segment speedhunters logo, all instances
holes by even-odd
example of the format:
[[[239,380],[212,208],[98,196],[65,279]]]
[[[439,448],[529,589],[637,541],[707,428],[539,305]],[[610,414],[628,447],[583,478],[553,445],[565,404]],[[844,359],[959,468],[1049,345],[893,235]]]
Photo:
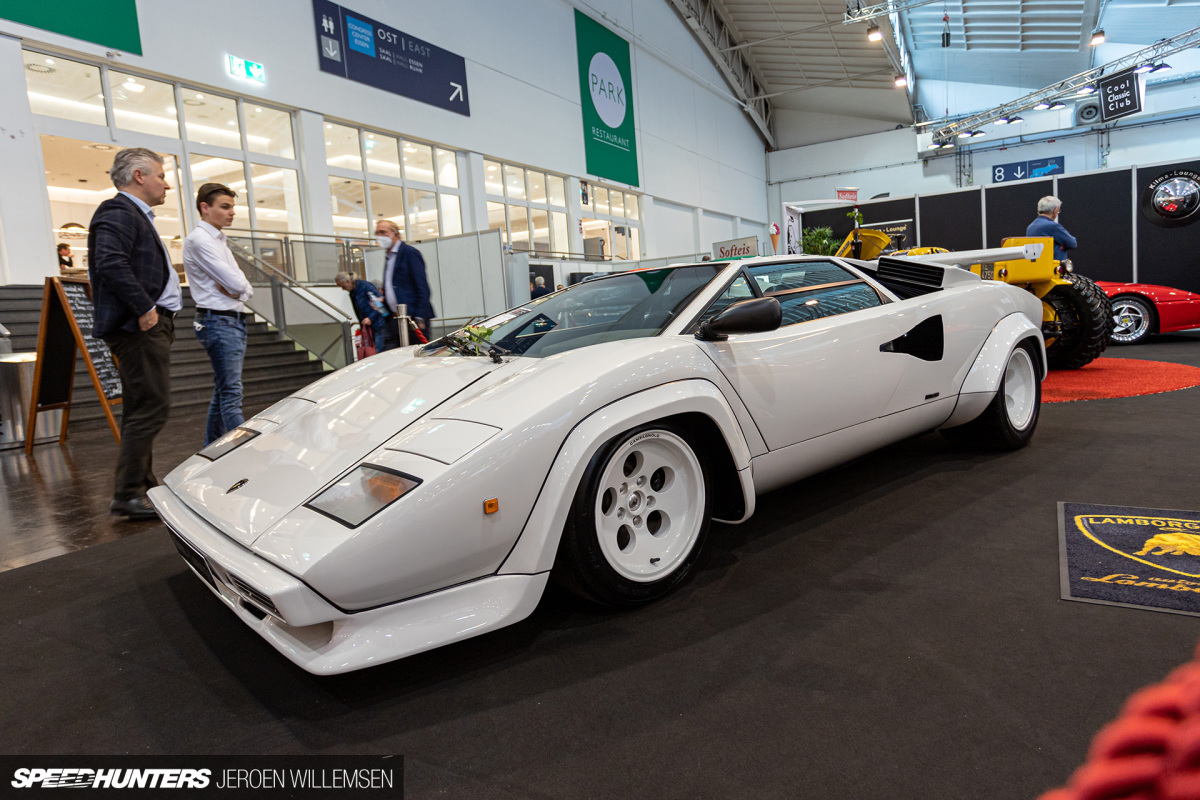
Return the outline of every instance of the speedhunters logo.
[[[342,798],[385,793],[388,798],[403,798],[403,757],[396,756],[135,756],[0,756],[0,798],[69,796],[77,799],[95,796],[110,797],[115,793],[133,791],[140,797],[208,796],[212,794],[239,798]]]
[[[172,789],[189,788],[202,789],[209,786],[211,772],[207,769],[118,769],[60,768],[36,769],[18,768],[11,782],[12,788],[112,788],[116,789],[137,788],[153,788]]]

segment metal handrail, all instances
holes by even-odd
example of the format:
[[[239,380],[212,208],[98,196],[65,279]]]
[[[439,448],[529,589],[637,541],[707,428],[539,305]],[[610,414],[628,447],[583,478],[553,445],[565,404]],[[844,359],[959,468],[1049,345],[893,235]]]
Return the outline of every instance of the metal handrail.
[[[314,303],[325,307],[325,310],[339,322],[346,321],[358,322],[353,320],[339,308],[331,304],[319,295],[312,292],[304,285],[281,271],[255,254],[243,245],[235,242],[228,242],[231,249],[236,249],[242,257],[253,263],[255,267],[301,294]]]
[[[272,238],[288,238],[328,239],[344,241],[348,243],[374,245],[374,240],[368,236],[357,237],[340,234],[323,234],[300,231],[285,231],[250,228],[244,228],[226,227],[224,231],[235,233],[248,233],[254,235],[262,235]]]
[[[229,242],[232,253],[236,247],[237,254],[252,268],[265,277],[269,283],[271,302],[271,321],[279,332],[317,356],[322,362],[335,369],[354,362],[356,354],[353,339],[353,328],[358,321],[347,316],[343,311],[258,256],[252,251],[237,242]],[[305,343],[293,333],[289,333],[285,297],[285,290],[300,298],[319,314],[329,319],[329,324],[340,326],[340,336],[333,338],[320,350],[323,341]],[[329,355],[340,343],[343,361]],[[252,300],[250,305],[253,310],[255,305]]]

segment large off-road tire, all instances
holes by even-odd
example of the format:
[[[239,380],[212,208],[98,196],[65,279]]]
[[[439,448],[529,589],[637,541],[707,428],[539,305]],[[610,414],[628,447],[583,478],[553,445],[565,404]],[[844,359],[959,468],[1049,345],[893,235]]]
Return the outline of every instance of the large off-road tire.
[[[1041,371],[1035,343],[1027,340],[1018,344],[1010,354],[995,397],[980,416],[968,423],[941,431],[945,438],[956,444],[995,450],[1017,450],[1030,442],[1040,415],[1041,391]]]
[[[1126,345],[1140,342],[1155,329],[1157,320],[1155,308],[1149,300],[1130,295],[1124,295],[1112,298],[1114,328],[1111,334],[1111,343]]]
[[[1059,370],[1081,368],[1095,359],[1106,349],[1113,327],[1112,306],[1106,295],[1092,280],[1083,275],[1069,274],[1067,278],[1072,285],[1055,287],[1042,300],[1051,306],[1061,326],[1061,332],[1047,348],[1048,365],[1050,369]]]
[[[702,457],[684,428],[665,422],[656,422],[634,428],[608,441],[593,457],[577,490],[552,572],[556,581],[575,593],[601,605],[623,607],[645,604],[670,592],[683,581],[700,553],[709,527],[712,492]]]

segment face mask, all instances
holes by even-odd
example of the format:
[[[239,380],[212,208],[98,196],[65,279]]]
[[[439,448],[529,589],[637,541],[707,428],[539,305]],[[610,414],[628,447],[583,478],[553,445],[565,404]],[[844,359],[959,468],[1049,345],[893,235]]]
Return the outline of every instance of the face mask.
[[[389,237],[385,236],[375,236],[376,240],[380,247],[387,249],[391,248],[393,244],[393,240]]]

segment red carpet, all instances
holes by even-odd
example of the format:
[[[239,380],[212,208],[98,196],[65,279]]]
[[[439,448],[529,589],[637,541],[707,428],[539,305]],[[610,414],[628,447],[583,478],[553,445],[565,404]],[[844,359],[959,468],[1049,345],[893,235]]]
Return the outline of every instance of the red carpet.
[[[1042,387],[1042,400],[1047,403],[1138,396],[1179,390],[1200,385],[1200,368],[1172,363],[1120,358],[1099,358],[1083,368],[1076,370],[1050,371]]]

